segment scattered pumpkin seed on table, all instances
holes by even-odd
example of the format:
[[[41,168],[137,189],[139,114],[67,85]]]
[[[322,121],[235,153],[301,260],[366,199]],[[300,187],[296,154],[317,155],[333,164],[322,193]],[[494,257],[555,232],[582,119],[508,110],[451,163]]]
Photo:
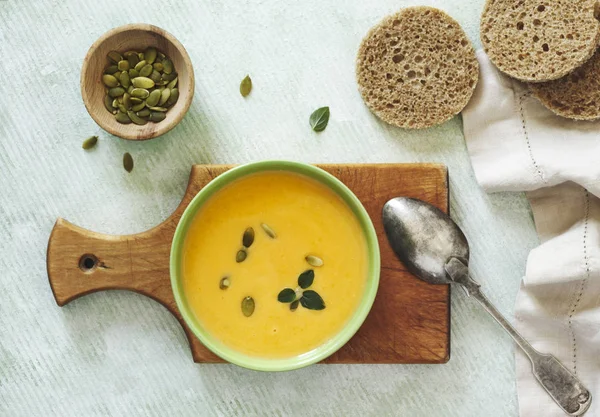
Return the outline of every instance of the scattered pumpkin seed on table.
[[[133,159],[130,153],[126,152],[123,156],[123,166],[125,170],[129,173],[133,170],[134,164]]]
[[[84,150],[88,150],[91,149],[96,145],[98,141],[98,137],[96,136],[92,136],[88,138],[82,143],[82,147]]]
[[[121,53],[117,51],[110,51],[107,56],[109,63],[102,73],[101,80],[106,89],[106,95],[104,101],[105,108],[114,115],[117,122],[124,124],[134,123],[140,125],[145,125],[148,121],[158,123],[166,118],[166,113],[179,99],[178,75],[171,60],[163,53],[152,47],[148,47],[142,52],[132,50]]]
[[[240,94],[244,97],[248,96],[250,93],[252,89],[252,81],[249,75],[248,75],[241,81],[240,86]]]

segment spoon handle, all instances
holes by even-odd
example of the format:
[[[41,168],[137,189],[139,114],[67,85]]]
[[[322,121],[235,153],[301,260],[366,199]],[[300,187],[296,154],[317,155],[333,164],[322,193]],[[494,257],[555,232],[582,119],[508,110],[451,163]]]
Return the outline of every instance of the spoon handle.
[[[446,266],[446,271],[454,281],[462,285],[468,295],[476,299],[509,334],[529,358],[532,364],[532,371],[537,380],[553,399],[568,416],[582,416],[590,407],[592,400],[591,392],[583,386],[585,385],[551,354],[543,354],[534,349],[530,344],[510,323],[497,309],[482,292],[479,284],[468,276],[468,267],[455,258],[451,259]]]

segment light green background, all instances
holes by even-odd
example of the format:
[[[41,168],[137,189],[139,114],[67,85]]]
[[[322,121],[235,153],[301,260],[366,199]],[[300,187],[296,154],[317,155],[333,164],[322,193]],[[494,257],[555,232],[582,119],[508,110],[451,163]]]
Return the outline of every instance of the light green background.
[[[485,195],[475,181],[464,143],[460,117],[430,130],[412,132],[386,126],[373,117],[362,103],[354,81],[354,57],[362,35],[383,16],[415,1],[313,0],[170,0],[154,1],[0,0],[0,268],[0,416],[291,416],[399,416],[426,417],[517,416],[513,344],[483,310],[456,288],[452,295],[452,356],[449,364],[430,366],[315,366],[289,373],[263,374],[228,365],[193,365],[186,339],[176,320],[160,305],[140,295],[124,292],[98,293],[77,300],[62,309],[56,306],[46,277],[45,260],[47,238],[58,215],[93,231],[119,234],[140,232],[157,224],[175,209],[184,191],[192,163],[239,163],[273,158],[315,162],[444,162],[450,170],[452,215],[464,229],[472,248],[472,272],[501,311],[511,314],[528,252],[537,242],[527,202],[522,194]],[[86,113],[79,94],[79,69],[90,44],[111,27],[138,21],[151,23],[169,30],[186,46],[196,70],[196,94],[189,113],[178,127],[161,138],[142,143],[127,142],[104,133]],[[480,47],[477,26],[484,0],[420,1],[446,10],[461,23],[476,46]],[[311,111],[326,104],[331,107],[331,120],[325,132],[316,135],[307,124]],[[238,84],[248,72],[254,80],[254,90],[246,100],[239,97]],[[80,148],[81,141],[94,133],[101,137],[97,148],[87,153]],[[121,168],[121,156],[126,150],[134,156],[135,170],[129,175]]]

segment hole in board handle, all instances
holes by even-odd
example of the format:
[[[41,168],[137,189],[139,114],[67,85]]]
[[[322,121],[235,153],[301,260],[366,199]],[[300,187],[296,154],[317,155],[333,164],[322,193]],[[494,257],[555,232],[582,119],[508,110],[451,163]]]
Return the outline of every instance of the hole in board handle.
[[[97,267],[99,262],[97,257],[95,255],[91,254],[86,254],[82,255],[79,261],[79,268],[85,273],[90,273],[94,271]]]

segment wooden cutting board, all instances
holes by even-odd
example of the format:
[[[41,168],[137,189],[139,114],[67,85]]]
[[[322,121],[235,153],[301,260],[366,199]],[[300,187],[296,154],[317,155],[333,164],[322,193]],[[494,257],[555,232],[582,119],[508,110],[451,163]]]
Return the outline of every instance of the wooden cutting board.
[[[395,256],[386,239],[381,218],[382,207],[387,200],[397,196],[407,196],[427,201],[448,213],[448,183],[446,166],[433,164],[345,164],[341,165],[318,165],[345,183],[360,199],[371,217],[378,235],[382,258],[380,285],[373,308],[360,330],[344,347],[327,359],[323,363],[446,363],[450,355],[450,288],[445,285],[429,285],[412,276]],[[163,305],[178,319],[186,333],[195,362],[222,362],[222,360],[205,348],[185,324],[178,310],[172,293],[169,272],[169,261],[171,242],[180,217],[192,198],[210,181],[231,166],[195,165],[192,169],[187,189],[181,203],[170,217],[154,228],[140,234],[119,236],[101,234],[82,229],[59,217],[50,235],[47,254],[47,269],[50,284],[58,306],[62,306],[79,297],[100,290],[123,289],[138,292],[154,299]]]

